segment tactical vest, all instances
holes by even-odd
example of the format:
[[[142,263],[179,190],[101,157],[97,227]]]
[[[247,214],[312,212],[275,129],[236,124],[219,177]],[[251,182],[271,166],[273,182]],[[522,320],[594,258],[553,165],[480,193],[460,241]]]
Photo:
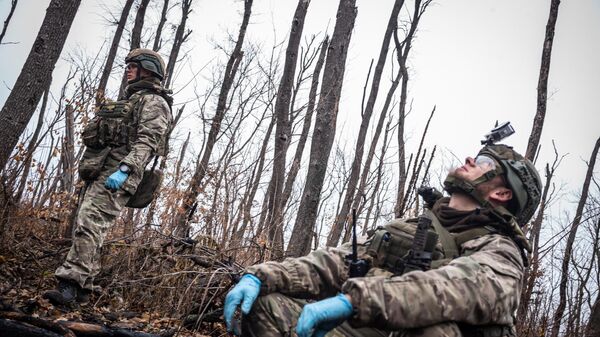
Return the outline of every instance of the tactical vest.
[[[111,101],[101,105],[93,118],[89,122],[83,130],[82,135],[84,145],[93,149],[103,149],[108,147],[113,148],[126,146],[128,151],[131,150],[132,143],[136,140],[138,124],[142,105],[138,104],[144,95],[154,93],[149,90],[142,90],[132,95],[128,100]],[[166,138],[159,146],[155,155],[165,155],[166,149]]]
[[[416,230],[418,218],[405,220],[397,219],[377,228],[370,236],[366,244],[366,254],[372,258],[371,267],[383,269],[397,275],[402,275],[404,261],[412,245]],[[427,252],[432,254],[431,268],[435,269],[448,264],[452,260],[461,256],[469,256],[471,252],[460,253],[460,247],[466,242],[488,234],[501,233],[491,226],[476,227],[457,233],[450,233],[430,210],[426,210],[425,215],[432,220],[432,227],[429,232],[436,235],[438,239],[437,243],[426,248]],[[485,326],[474,326],[463,324],[459,324],[461,331],[465,337],[501,337],[514,335],[513,329],[508,326],[493,325]]]

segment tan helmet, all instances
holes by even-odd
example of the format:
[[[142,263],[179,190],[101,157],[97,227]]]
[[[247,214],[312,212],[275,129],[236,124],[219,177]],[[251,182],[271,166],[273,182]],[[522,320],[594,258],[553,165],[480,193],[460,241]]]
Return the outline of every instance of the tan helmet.
[[[163,80],[165,76],[165,63],[162,57],[156,52],[152,50],[148,49],[141,48],[137,48],[129,52],[125,59],[125,63],[136,62],[140,67],[149,71],[154,75],[161,80]]]

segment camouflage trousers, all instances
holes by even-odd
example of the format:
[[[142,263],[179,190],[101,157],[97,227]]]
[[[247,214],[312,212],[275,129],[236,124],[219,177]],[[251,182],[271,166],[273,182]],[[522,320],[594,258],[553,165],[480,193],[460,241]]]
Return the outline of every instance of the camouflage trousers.
[[[106,179],[111,172],[104,172],[98,178],[89,185],[81,203],[77,216],[75,229],[73,234],[72,245],[65,261],[55,272],[55,277],[71,280],[75,282],[85,289],[92,290],[94,277],[100,272],[100,253],[107,231],[131,196],[128,192],[121,189],[113,192],[104,186]]]
[[[273,293],[268,295],[259,297],[254,304],[249,315],[244,317],[242,323],[242,336],[262,337],[281,336],[296,336],[295,329],[298,318],[306,301],[288,297],[278,293]],[[381,337],[385,336],[402,337],[463,337],[461,332],[456,323],[449,322],[428,327],[415,329],[407,329],[400,331],[389,331],[373,328],[353,328],[346,322],[327,333],[327,337],[341,337],[345,336],[358,337]]]

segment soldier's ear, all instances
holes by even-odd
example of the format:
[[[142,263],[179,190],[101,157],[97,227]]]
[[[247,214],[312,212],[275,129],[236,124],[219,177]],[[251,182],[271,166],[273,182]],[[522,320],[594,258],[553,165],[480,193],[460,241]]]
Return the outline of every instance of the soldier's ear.
[[[513,191],[505,187],[497,187],[490,191],[490,192],[488,197],[490,201],[498,203],[506,203],[512,199],[513,197]]]

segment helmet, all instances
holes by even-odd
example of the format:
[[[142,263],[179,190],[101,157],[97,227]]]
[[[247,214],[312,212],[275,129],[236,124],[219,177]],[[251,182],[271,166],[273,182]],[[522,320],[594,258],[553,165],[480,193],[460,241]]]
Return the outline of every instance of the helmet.
[[[497,176],[503,176],[506,183],[513,193],[513,197],[506,208],[515,218],[520,225],[523,225],[529,221],[533,215],[541,199],[541,179],[533,163],[515,151],[509,146],[501,144],[495,145],[491,144],[484,147],[479,151],[478,156],[483,155],[493,158],[498,164],[495,169],[487,172],[482,176],[476,179],[472,182],[468,182],[456,177],[448,177],[444,183],[445,189],[451,193],[458,189],[472,196],[485,206],[490,206],[489,202],[483,200],[482,196],[477,193],[476,186],[490,180]]]
[[[127,63],[133,62],[137,63],[140,67],[149,71],[154,75],[161,80],[163,80],[165,76],[165,63],[161,56],[156,52],[152,50],[148,49],[141,48],[137,48],[130,51],[128,55],[126,56],[125,61]]]

